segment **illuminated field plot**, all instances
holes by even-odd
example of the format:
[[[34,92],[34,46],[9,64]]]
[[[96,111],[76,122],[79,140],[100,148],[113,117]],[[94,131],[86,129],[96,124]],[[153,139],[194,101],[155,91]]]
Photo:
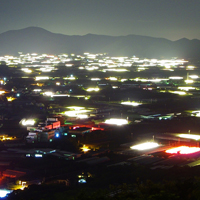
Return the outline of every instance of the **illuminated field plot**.
[[[158,145],[160,144],[153,142],[147,142],[143,143],[129,147],[132,149],[135,150],[145,150],[152,149],[160,146]]]
[[[97,92],[101,89],[97,88],[89,88],[85,90],[88,92],[92,92],[93,91]]]
[[[195,153],[200,151],[200,148],[198,147],[193,147],[183,146],[179,146],[181,147],[177,147],[166,150],[166,153],[175,154],[190,154]]]
[[[128,120],[124,119],[120,119],[113,118],[109,119],[108,119],[104,122],[108,124],[119,125],[119,126],[122,125],[128,124]]]
[[[35,77],[35,79],[36,81],[41,80],[48,80],[50,78],[47,76],[39,76]]]
[[[140,104],[136,102],[123,102],[120,104],[126,105],[135,106],[139,106]]]
[[[196,140],[200,140],[200,135],[188,134],[177,134],[178,137],[183,138]]]
[[[35,124],[35,120],[33,119],[24,119],[21,121],[22,125],[26,126],[29,125],[34,125]]]

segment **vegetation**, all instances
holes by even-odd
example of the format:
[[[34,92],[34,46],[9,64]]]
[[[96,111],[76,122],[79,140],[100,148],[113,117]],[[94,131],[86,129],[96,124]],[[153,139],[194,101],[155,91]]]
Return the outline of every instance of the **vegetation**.
[[[196,200],[200,199],[200,178],[195,178],[193,179],[189,179],[182,181],[165,181],[161,183],[156,183],[148,180],[144,183],[138,180],[137,180],[136,184],[123,184],[118,186],[110,185],[109,189],[100,189],[96,190],[86,187],[80,187],[77,189],[71,188],[61,184],[55,185],[40,185],[42,186],[33,185],[28,188],[25,188],[24,191],[18,190],[15,191],[9,195],[8,200],[31,200],[35,199],[42,200],[66,200],[64,199],[73,200],[106,200],[110,199],[117,200],[191,200],[195,199]]]

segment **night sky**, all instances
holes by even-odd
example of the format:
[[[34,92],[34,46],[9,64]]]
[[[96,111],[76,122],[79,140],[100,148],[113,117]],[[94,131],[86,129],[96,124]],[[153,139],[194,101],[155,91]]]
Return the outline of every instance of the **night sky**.
[[[200,0],[0,0],[0,33],[10,30],[20,29],[32,26],[40,27],[55,33],[60,33],[68,35],[84,35],[89,33],[107,35],[113,35],[113,36],[134,34],[141,35],[166,38],[172,40],[176,40],[185,37],[189,39],[200,39]]]

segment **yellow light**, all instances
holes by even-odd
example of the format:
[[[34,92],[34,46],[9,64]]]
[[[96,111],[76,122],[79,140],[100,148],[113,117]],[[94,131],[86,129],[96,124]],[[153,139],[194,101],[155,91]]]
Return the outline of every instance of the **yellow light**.
[[[97,92],[101,89],[97,88],[89,88],[85,90],[88,92],[92,92],[93,91]]]
[[[85,146],[85,145],[81,148],[83,152],[87,152],[91,150],[87,147],[89,146]]]
[[[187,91],[197,89],[194,87],[178,87],[178,89]]]
[[[189,84],[187,83],[193,83],[195,81],[191,80],[185,80],[185,83]]]
[[[182,91],[170,91],[168,92],[180,95],[186,95],[186,92]]]
[[[31,70],[27,68],[22,68],[21,70],[25,72],[26,73],[32,73],[32,70]]]
[[[69,80],[75,80],[75,77],[66,77],[62,79]]]
[[[88,118],[88,115],[84,114],[86,113],[92,111],[90,110],[83,109],[86,107],[71,106],[70,107],[66,107],[70,109],[70,111],[66,111],[65,114],[66,115],[70,117],[74,117],[82,119],[87,118]]]
[[[109,80],[114,81],[118,80],[117,79],[116,77],[109,77]]]
[[[0,137],[0,140],[2,141],[9,140],[13,140],[17,138],[15,137],[9,137],[6,135],[4,135]]]
[[[77,110],[82,110],[86,108],[84,107],[74,106],[70,106],[66,108]]]
[[[11,102],[12,101],[16,99],[17,98],[10,97],[6,97],[7,99],[7,101]]]
[[[141,105],[139,103],[135,102],[123,102],[120,104],[126,105],[137,106]]]

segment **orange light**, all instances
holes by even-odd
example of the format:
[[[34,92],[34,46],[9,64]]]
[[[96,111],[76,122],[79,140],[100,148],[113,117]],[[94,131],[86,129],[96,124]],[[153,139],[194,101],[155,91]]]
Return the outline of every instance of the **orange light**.
[[[195,153],[200,151],[200,148],[198,147],[193,147],[183,146],[179,146],[181,147],[177,147],[166,150],[166,153],[177,154],[190,154]]]

